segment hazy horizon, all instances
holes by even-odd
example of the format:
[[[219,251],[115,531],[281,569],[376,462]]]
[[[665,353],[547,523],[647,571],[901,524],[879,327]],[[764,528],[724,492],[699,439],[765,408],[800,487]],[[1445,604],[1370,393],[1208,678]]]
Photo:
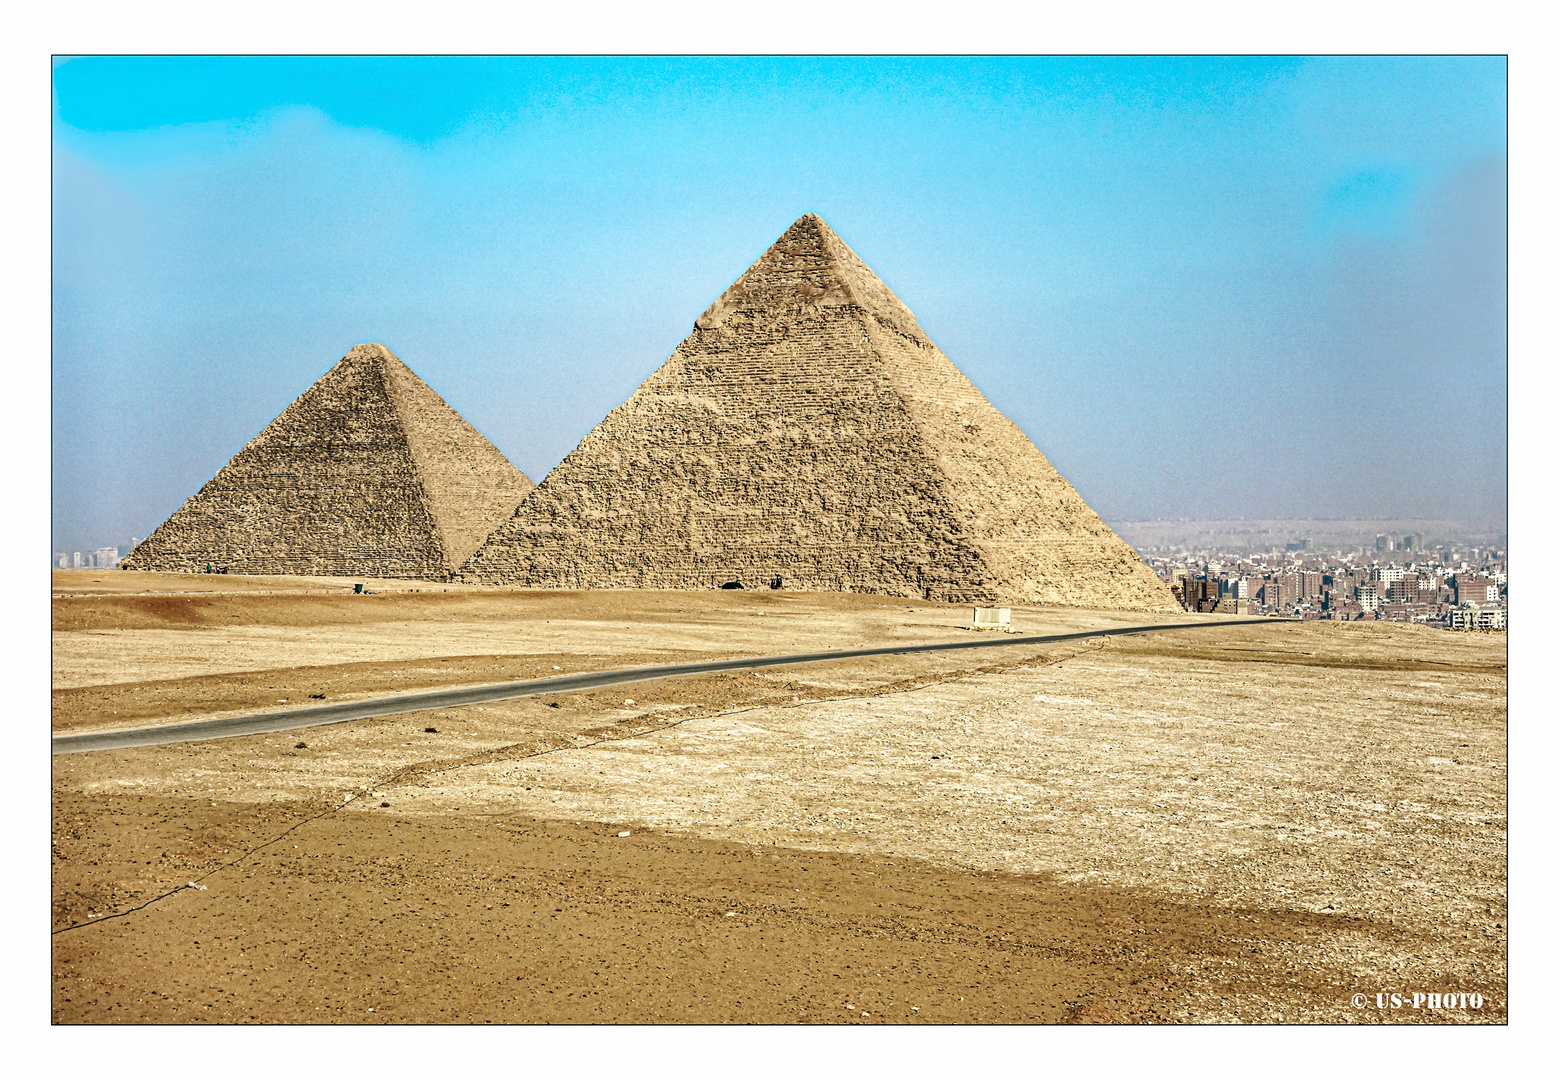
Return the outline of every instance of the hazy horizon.
[[[1318,550],[1340,547],[1368,546],[1378,533],[1415,534],[1420,548],[1441,545],[1484,547],[1508,542],[1508,524],[1502,515],[1498,520],[1486,519],[1387,518],[1170,518],[1105,520],[1132,547],[1140,549],[1156,546],[1207,546],[1213,536],[1260,536],[1267,545],[1279,545],[1289,540],[1312,539]],[[114,546],[113,537],[98,543],[54,550],[86,554],[100,547]],[[128,541],[118,541],[118,546],[125,547]]]
[[[1112,524],[1217,512],[1230,518],[1506,520],[1505,59],[1498,57],[1160,58],[261,58],[93,57],[56,63],[53,132],[53,550],[80,550],[145,536],[355,343],[383,342],[537,482],[669,355],[707,305],[803,212],[818,212],[914,312],[928,334]]]

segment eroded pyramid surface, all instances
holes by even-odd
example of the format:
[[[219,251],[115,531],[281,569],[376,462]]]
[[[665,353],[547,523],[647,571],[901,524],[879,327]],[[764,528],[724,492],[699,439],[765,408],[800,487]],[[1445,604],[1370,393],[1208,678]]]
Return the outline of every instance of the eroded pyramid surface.
[[[1084,502],[1021,431],[988,402],[926,336],[912,314],[819,217],[803,216],[703,314],[672,356],[545,478],[461,569],[462,580],[566,588],[704,588],[737,580],[750,589],[779,578],[785,588],[883,593],[952,601],[1010,601],[1148,610],[1176,610],[1171,592]]]
[[[120,564],[127,569],[200,572],[213,563],[236,573],[338,575],[446,580],[535,485],[390,351],[377,343],[356,346],[264,429]]]

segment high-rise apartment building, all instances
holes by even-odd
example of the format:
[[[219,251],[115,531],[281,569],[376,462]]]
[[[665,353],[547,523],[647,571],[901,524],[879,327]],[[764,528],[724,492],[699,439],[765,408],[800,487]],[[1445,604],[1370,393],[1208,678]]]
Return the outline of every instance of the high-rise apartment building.
[[[1386,585],[1385,592],[1386,599],[1391,603],[1400,604],[1411,604],[1420,602],[1421,580],[1420,575],[1410,572],[1405,574],[1398,580],[1392,581]]]
[[[1455,603],[1459,605],[1497,603],[1499,599],[1499,584],[1484,576],[1468,574],[1457,574],[1455,586]]]
[[[1262,604],[1269,609],[1284,609],[1297,601],[1297,585],[1293,577],[1280,577],[1271,579],[1264,584],[1262,591]]]

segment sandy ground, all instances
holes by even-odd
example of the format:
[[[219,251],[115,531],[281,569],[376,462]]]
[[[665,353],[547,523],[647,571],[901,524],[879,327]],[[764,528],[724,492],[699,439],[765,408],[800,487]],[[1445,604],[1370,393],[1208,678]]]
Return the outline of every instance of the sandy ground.
[[[1503,1022],[1505,1014],[1505,637],[1390,626],[1275,623],[676,679],[255,737],[54,758],[54,1015],[57,1022],[1217,1022]],[[349,596],[350,582],[85,572],[55,574],[55,730],[121,726],[406,689],[700,658],[970,637],[967,609],[890,598],[776,593],[540,593],[370,582],[374,596]],[[1015,610],[1020,632],[1063,632],[1139,621],[1125,613]],[[1481,993],[1482,1008],[1413,1009],[1413,993]]]

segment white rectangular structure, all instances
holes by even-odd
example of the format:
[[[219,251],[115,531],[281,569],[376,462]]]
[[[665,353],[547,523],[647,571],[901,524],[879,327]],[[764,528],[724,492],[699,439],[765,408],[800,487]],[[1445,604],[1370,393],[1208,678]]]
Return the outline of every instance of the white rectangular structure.
[[[1459,630],[1482,629],[1504,629],[1506,625],[1506,613],[1504,609],[1491,607],[1481,608],[1472,606],[1462,608],[1452,609],[1450,613],[1450,625],[1452,629]]]
[[[1011,608],[974,607],[973,626],[1010,626]]]

